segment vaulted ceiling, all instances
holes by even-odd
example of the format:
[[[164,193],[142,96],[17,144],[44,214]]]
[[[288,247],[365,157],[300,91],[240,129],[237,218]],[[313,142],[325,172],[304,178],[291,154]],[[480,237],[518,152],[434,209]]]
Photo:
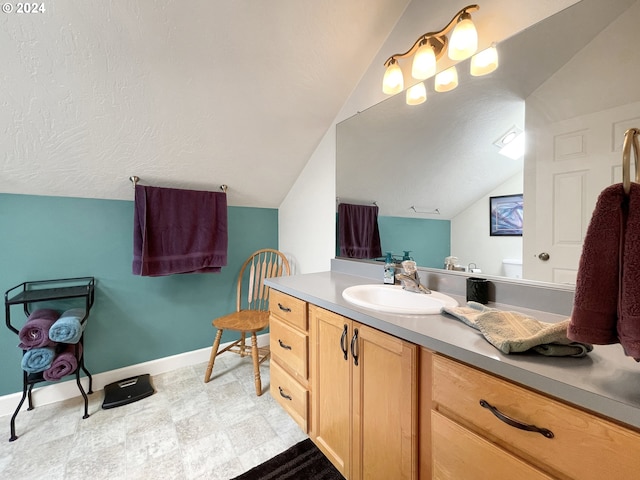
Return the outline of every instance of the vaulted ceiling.
[[[406,7],[408,0],[273,0],[267,1],[213,0],[133,2],[118,0],[112,2],[59,0],[44,3],[45,12],[29,15],[7,14],[0,16],[0,163],[0,192],[9,193],[132,200],[133,194],[129,177],[136,174],[144,184],[210,190],[226,183],[231,206],[278,207]]]

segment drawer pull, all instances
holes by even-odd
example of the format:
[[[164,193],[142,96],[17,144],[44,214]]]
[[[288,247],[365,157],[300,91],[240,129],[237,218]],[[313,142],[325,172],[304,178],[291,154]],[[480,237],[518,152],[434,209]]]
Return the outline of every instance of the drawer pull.
[[[283,387],[278,386],[280,395],[284,398],[290,401],[292,400],[292,397],[289,395],[285,394],[282,388]]]
[[[283,304],[279,303],[278,304],[279,309],[285,312],[291,312],[291,309],[282,305]]]
[[[286,350],[292,350],[292,348],[291,346],[284,343],[283,343],[281,339],[278,339],[278,344],[279,342],[280,347]]]
[[[343,332],[340,341],[340,346],[344,356],[344,360],[348,360],[348,354],[347,335],[348,327],[345,323]]]
[[[359,351],[358,346],[358,329],[355,329],[354,332],[351,342],[351,351],[355,366],[358,366]]]
[[[481,399],[479,403],[483,407],[489,409],[498,419],[511,426],[522,430],[540,433],[547,438],[554,438],[553,432],[549,430],[544,428],[540,428],[534,425],[526,424],[511,418],[501,412],[495,407],[490,404],[485,400]]]

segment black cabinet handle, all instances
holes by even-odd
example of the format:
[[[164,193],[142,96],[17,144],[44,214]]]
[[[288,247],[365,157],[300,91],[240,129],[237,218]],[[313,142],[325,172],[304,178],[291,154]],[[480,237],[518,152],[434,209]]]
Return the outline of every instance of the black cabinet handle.
[[[284,393],[282,387],[278,386],[280,395],[284,398],[290,401],[292,400],[292,397]]]
[[[291,346],[284,343],[283,343],[281,339],[278,339],[278,344],[279,342],[280,347],[286,350],[291,350],[292,348]]]
[[[554,438],[553,432],[549,430],[544,428],[540,428],[534,425],[529,425],[514,419],[506,415],[501,412],[495,407],[490,404],[485,400],[481,399],[479,403],[483,407],[489,409],[498,419],[511,426],[522,430],[540,433],[544,436],[549,439]]]
[[[348,352],[347,337],[348,327],[345,323],[343,332],[341,336],[340,343],[340,347],[342,351],[344,356],[344,360],[348,360]]]
[[[358,346],[358,329],[355,329],[354,332],[351,342],[351,350],[352,356],[354,360],[354,366],[358,366],[359,351]]]
[[[279,309],[285,312],[291,312],[291,309],[282,305],[281,303],[278,303],[278,307],[281,308]]]

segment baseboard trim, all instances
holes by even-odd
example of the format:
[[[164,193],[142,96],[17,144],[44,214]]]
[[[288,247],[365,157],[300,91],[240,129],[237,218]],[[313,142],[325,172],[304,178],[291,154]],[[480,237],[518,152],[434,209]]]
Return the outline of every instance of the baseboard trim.
[[[209,361],[211,347],[205,348],[179,354],[92,375],[94,396],[97,391],[103,390],[105,385],[127,378],[143,374],[157,375],[181,368]],[[35,407],[49,404],[81,396],[74,378],[62,382],[34,388],[32,392],[32,398]],[[0,397],[0,416],[13,414],[22,396],[22,391]],[[261,347],[269,345],[269,334],[258,335],[258,345]],[[80,380],[85,391],[88,387],[88,379],[81,376]],[[29,404],[26,399],[20,411],[26,410]],[[228,351],[220,356],[231,355]],[[222,349],[231,342],[220,346]]]

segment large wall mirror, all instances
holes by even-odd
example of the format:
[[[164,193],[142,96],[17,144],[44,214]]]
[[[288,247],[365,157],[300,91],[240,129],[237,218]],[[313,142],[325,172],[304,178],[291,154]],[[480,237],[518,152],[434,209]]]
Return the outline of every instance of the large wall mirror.
[[[565,284],[574,283],[583,240],[598,194],[609,184],[621,181],[621,148],[625,129],[640,126],[640,28],[640,0],[583,0],[498,44],[500,68],[486,77],[470,77],[466,63],[458,64],[459,86],[449,93],[436,93],[428,86],[428,100],[419,106],[406,106],[404,94],[395,95],[337,125],[337,164],[336,189],[339,202],[378,204],[382,248],[400,255],[407,249],[421,266],[443,268],[445,255],[458,257],[460,266],[474,266],[486,274]],[[523,193],[523,236],[492,236],[490,229],[490,198]],[[524,154],[514,159],[500,154],[496,143],[511,130],[524,131],[526,143]]]

